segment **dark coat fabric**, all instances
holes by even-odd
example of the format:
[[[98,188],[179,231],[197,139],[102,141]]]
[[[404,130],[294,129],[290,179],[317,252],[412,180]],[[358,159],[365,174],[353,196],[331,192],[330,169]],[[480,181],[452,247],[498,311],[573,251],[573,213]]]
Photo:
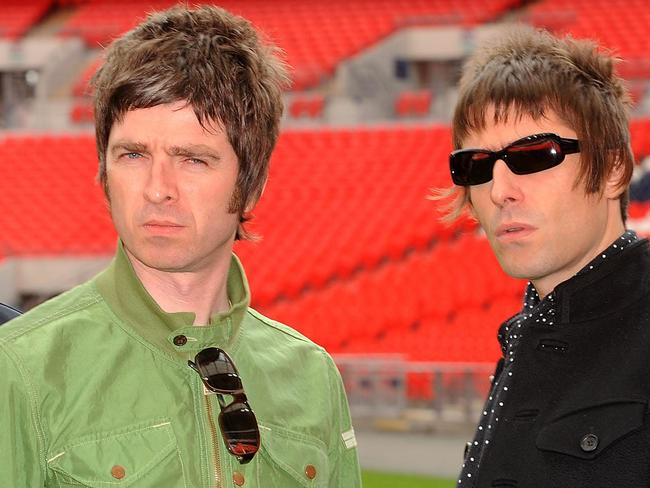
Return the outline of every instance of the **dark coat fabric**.
[[[7,305],[0,303],[0,325],[20,315],[19,311]]]
[[[480,470],[472,486],[483,488],[627,488],[650,487],[650,250],[647,238],[635,243],[591,272],[570,279],[556,287],[556,324],[552,326],[534,324],[522,331],[515,374],[511,380],[511,388],[500,414],[499,424],[481,461]]]

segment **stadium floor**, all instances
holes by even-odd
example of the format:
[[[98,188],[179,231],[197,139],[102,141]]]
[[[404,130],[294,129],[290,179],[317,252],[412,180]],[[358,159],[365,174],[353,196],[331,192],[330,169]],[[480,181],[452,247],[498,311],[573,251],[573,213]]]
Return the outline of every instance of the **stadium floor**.
[[[449,479],[455,479],[459,472],[461,466],[466,436],[434,433],[379,432],[367,430],[356,431],[361,466],[363,470],[386,473],[397,473]],[[383,485],[367,485],[380,487]],[[447,483],[439,486],[449,486]]]
[[[404,475],[389,474],[371,471],[364,471],[362,474],[363,487],[366,488],[454,488],[455,484],[453,480],[447,480],[422,476]]]

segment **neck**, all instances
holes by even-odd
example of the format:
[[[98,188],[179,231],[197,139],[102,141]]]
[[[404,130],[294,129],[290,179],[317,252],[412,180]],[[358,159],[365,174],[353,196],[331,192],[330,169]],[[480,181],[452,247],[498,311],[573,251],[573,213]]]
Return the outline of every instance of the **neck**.
[[[209,325],[211,314],[228,311],[230,307],[227,290],[227,280],[231,257],[228,253],[213,266],[206,270],[187,272],[172,272],[162,271],[148,266],[139,260],[125,248],[125,252],[131,263],[137,276],[146,290],[163,310],[168,313],[183,312],[191,312],[195,314],[194,325]]]

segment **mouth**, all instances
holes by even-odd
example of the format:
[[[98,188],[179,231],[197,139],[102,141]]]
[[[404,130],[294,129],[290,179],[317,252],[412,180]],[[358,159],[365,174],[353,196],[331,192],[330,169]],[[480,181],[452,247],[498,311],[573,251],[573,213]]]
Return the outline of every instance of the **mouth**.
[[[511,240],[515,239],[522,238],[529,235],[534,232],[536,228],[527,224],[519,223],[508,223],[500,225],[497,229],[495,234],[498,239],[503,240]]]
[[[166,221],[152,220],[144,223],[145,226],[151,226],[172,227],[181,227],[183,226],[179,224],[171,221]]]
[[[143,224],[143,228],[149,232],[153,234],[162,235],[167,235],[179,232],[184,226],[174,222],[169,221],[165,221],[151,220],[153,221],[148,221]]]

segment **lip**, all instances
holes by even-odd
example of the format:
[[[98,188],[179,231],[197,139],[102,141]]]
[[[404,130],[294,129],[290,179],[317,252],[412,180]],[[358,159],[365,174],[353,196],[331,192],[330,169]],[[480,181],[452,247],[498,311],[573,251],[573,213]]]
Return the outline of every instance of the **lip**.
[[[143,226],[146,230],[152,233],[166,235],[175,233],[179,231],[185,227],[175,222],[163,220],[151,220],[144,223]]]
[[[536,228],[528,224],[523,223],[519,222],[509,222],[501,225],[497,227],[495,235],[500,240],[514,240],[526,237],[534,232]]]

